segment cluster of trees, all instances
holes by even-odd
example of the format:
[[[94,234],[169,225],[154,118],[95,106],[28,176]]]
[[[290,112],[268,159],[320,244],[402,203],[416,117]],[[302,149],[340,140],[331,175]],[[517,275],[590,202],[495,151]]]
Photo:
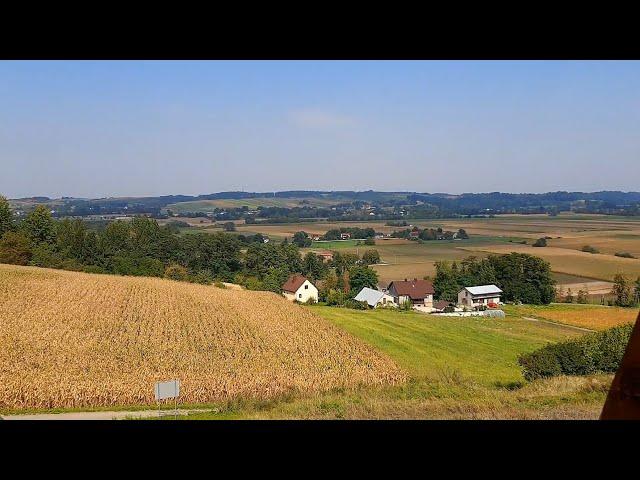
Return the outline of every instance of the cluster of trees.
[[[628,279],[625,275],[621,274],[614,275],[614,283],[611,294],[613,298],[612,304],[616,306],[627,307],[635,307],[640,305],[640,276],[633,282]]]
[[[555,296],[555,281],[552,277],[549,263],[538,257],[531,255],[519,253],[512,253],[504,255],[490,255],[482,260],[472,255],[459,262],[436,262],[436,274],[434,280],[435,297],[442,300],[456,301],[458,292],[465,286],[494,284],[503,290],[503,300],[533,304],[547,304],[553,301]]]
[[[351,238],[355,239],[359,239],[374,238],[376,234],[375,230],[372,228],[346,227],[342,227],[338,229],[332,229],[326,232],[322,238],[324,240],[338,240],[341,238],[341,234],[346,233],[350,234]]]
[[[436,240],[451,240],[455,238],[468,239],[468,235],[464,229],[460,228],[457,232],[449,231],[445,231],[440,227],[435,229],[431,228],[426,228],[421,230],[417,227],[409,228],[398,231],[394,231],[391,236],[396,238],[417,239],[425,241]]]

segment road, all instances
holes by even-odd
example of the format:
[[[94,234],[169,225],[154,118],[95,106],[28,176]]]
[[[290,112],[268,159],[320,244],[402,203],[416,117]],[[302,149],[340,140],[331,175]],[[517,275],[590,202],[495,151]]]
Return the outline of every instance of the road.
[[[156,418],[174,415],[174,410],[141,410],[139,411],[106,411],[84,412],[74,412],[51,414],[6,415],[0,416],[1,420],[114,420],[137,419]],[[212,409],[186,409],[182,410],[178,409],[178,415],[187,415],[193,413],[209,412]]]

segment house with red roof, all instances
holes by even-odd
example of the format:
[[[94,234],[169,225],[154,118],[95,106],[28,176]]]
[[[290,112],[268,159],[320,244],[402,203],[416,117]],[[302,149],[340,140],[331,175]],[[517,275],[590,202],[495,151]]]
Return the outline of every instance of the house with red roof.
[[[299,274],[295,274],[290,276],[288,280],[282,285],[282,295],[289,300],[305,303],[311,299],[316,302],[318,301],[318,289],[305,277]]]
[[[393,281],[388,285],[388,293],[394,297],[396,304],[401,305],[409,300],[415,306],[433,307],[433,296],[435,292],[432,282],[425,280],[419,280],[415,278],[413,280]]]

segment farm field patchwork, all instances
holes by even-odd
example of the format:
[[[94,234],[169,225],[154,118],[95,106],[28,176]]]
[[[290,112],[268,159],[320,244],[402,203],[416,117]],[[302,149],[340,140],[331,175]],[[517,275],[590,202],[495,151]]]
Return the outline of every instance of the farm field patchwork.
[[[132,405],[154,405],[153,382],[176,378],[182,381],[181,400],[186,403],[197,404],[241,398],[267,399],[298,391],[314,392],[364,384],[382,384],[403,381],[404,374],[391,359],[319,316],[314,311],[292,304],[274,293],[241,291],[151,278],[101,275],[5,265],[0,265],[0,410],[98,407]]]
[[[592,254],[569,249],[549,247],[539,248],[515,244],[506,246],[502,245],[475,247],[466,247],[465,250],[472,252],[478,252],[502,254],[513,252],[525,253],[538,256],[550,262],[553,271],[586,277],[599,280],[611,281],[616,274],[622,273],[634,279],[640,276],[640,260],[616,257],[612,255]]]
[[[504,308],[508,314],[519,316],[526,316],[545,319],[565,324],[596,330],[602,330],[626,323],[634,323],[638,315],[638,310],[631,308],[614,307],[595,305],[571,304],[553,304],[548,306],[525,305],[506,305]]]
[[[320,198],[322,197],[300,198],[264,197],[255,197],[257,198],[235,199],[225,199],[203,200],[176,203],[167,205],[166,209],[178,213],[185,213],[208,212],[212,211],[216,208],[240,208],[246,206],[251,210],[255,210],[259,207],[279,207],[288,208],[309,206],[318,207],[332,206],[340,203],[340,200]]]

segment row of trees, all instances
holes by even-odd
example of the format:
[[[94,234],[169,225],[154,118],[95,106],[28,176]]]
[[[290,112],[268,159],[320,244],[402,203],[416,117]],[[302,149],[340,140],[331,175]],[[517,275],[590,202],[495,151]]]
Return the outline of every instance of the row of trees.
[[[128,221],[117,221],[95,227],[79,219],[54,220],[46,207],[38,206],[21,221],[17,221],[5,197],[0,197],[0,262],[90,272],[163,277],[205,283],[216,281],[228,281],[244,285],[249,289],[281,292],[281,286],[292,273],[302,273],[313,281],[324,285],[323,292],[325,300],[330,293],[351,298],[364,286],[376,287],[377,275],[368,265],[378,263],[380,258],[377,250],[366,250],[361,258],[355,254],[337,252],[331,262],[325,262],[311,251],[302,258],[296,243],[264,243],[261,234],[245,237],[228,233],[196,233],[179,236],[176,226],[160,226],[156,220],[144,217],[135,217]]]
[[[419,229],[417,226],[412,228],[409,228],[398,231],[394,231],[390,236],[397,238],[401,238],[412,239],[416,238],[424,241],[437,240],[451,240],[455,238],[464,239],[469,239],[468,235],[464,229],[460,228],[457,232],[449,231],[445,231],[440,227],[435,229],[431,228]]]
[[[434,280],[435,297],[442,300],[456,301],[458,292],[465,286],[494,284],[503,290],[503,300],[533,304],[547,304],[553,301],[555,296],[555,281],[552,277],[549,263],[538,257],[531,255],[519,253],[512,253],[504,255],[490,255],[482,260],[472,255],[459,262],[436,262],[436,274]]]

